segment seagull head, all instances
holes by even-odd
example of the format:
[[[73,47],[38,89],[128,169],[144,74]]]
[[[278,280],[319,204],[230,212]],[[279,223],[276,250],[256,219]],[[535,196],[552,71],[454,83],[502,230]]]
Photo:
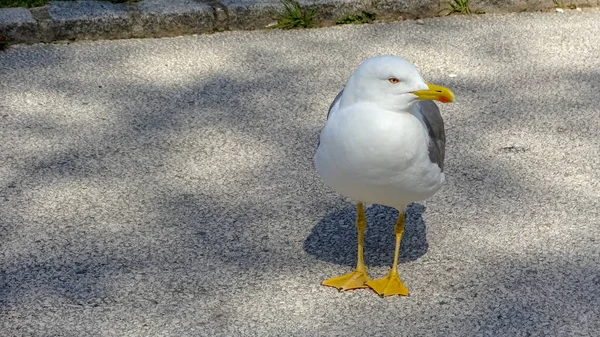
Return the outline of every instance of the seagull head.
[[[343,106],[364,102],[374,103],[387,110],[400,111],[409,111],[418,100],[434,100],[445,103],[454,101],[454,94],[447,88],[425,82],[418,70],[412,63],[402,57],[390,55],[383,55],[370,58],[362,62],[351,76],[346,85],[340,103]]]

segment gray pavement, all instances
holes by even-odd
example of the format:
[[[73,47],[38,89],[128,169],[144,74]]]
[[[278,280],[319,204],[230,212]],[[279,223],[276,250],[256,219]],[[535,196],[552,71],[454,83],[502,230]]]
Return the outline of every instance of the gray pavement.
[[[600,88],[600,10],[588,9],[578,12],[451,17],[375,25],[352,25],[311,30],[235,32],[177,38],[105,41],[11,47],[0,55],[0,325],[1,336],[595,336],[600,329],[600,118],[597,92]],[[313,170],[312,157],[329,104],[359,61],[381,53],[399,54],[414,62],[428,81],[453,88],[458,101],[441,106],[447,125],[447,184],[432,199],[410,206],[399,271],[412,296],[381,299],[368,289],[342,293],[319,285],[322,280],[352,270],[356,238],[351,204],[324,186]],[[366,260],[371,277],[383,277],[392,261],[394,211],[375,205],[368,209]]]

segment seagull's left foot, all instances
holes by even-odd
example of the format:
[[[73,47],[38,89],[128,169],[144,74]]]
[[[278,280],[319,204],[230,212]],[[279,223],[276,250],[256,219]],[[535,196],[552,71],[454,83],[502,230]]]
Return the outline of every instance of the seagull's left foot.
[[[394,230],[396,234],[396,240],[393,265],[387,276],[383,278],[366,282],[367,286],[374,290],[378,294],[382,297],[397,295],[408,296],[409,294],[408,290],[399,277],[397,270],[401,240],[404,229],[404,212],[401,210],[397,221]]]
[[[400,279],[398,274],[395,270],[391,270],[387,276],[376,280],[371,280],[366,282],[366,285],[376,292],[376,293],[382,297],[391,296],[395,295],[408,296],[409,294],[407,287],[403,283]]]

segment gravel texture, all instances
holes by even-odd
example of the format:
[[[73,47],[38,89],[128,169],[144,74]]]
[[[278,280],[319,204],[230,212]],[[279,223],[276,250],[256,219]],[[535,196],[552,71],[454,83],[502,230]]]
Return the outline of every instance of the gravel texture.
[[[344,26],[310,30],[234,32],[176,38],[87,42],[10,47],[0,54],[0,330],[3,336],[593,336],[600,330],[600,112],[597,100],[600,87],[600,10],[585,9],[581,12],[460,16],[385,24]],[[340,293],[319,285],[322,280],[351,270],[356,259],[353,205],[324,186],[313,170],[312,158],[329,104],[356,66],[367,57],[385,53],[398,54],[416,63],[426,80],[452,88],[457,102],[441,106],[447,126],[446,186],[429,200],[409,206],[399,271],[412,296],[381,299],[368,289]],[[366,259],[371,277],[382,277],[392,263],[395,211],[375,205],[367,210]]]

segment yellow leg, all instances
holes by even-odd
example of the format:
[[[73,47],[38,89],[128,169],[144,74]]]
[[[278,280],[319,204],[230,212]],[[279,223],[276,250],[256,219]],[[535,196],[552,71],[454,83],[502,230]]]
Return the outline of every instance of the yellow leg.
[[[322,285],[336,288],[341,291],[346,290],[364,288],[368,287],[364,284],[371,279],[369,279],[366,273],[367,268],[364,263],[363,251],[364,249],[364,234],[366,226],[366,218],[364,212],[364,207],[362,203],[357,203],[357,213],[356,226],[358,234],[357,265],[354,272],[337,277],[331,278],[322,282]]]
[[[398,274],[397,269],[400,247],[401,238],[404,231],[404,212],[401,211],[394,229],[396,236],[394,259],[392,268],[386,277],[380,279],[368,281],[366,284],[378,294],[383,297],[388,296],[397,295],[408,296],[409,292],[405,285],[401,281]]]

